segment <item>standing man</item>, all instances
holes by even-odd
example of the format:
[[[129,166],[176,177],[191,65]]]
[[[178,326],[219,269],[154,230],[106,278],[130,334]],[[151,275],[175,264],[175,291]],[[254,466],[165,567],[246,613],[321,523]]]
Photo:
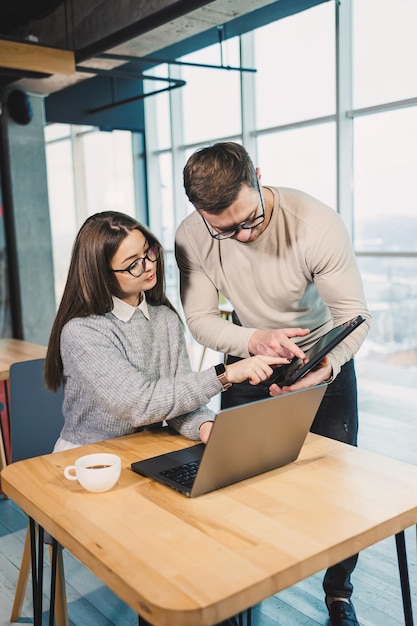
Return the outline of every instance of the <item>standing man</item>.
[[[312,427],[312,431],[352,445],[357,445],[358,416],[356,379],[353,358],[369,330],[369,314],[350,236],[340,217],[334,210],[301,191],[260,185],[261,175],[245,149],[239,144],[226,142],[199,149],[189,159],[184,169],[184,186],[187,195],[196,210],[181,223],[176,233],[176,257],[180,272],[181,299],[189,328],[198,343],[230,355],[232,361],[252,354],[275,355],[288,358],[299,357],[327,331],[359,315],[366,321],[331,352],[318,367],[292,386],[280,388],[275,384],[265,389],[244,383],[232,386],[222,394],[222,407],[232,406],[325,382],[329,385]],[[353,590],[350,577],[357,561],[357,555],[327,569],[323,584],[331,626],[359,626],[350,598]],[[219,316],[219,293],[223,294],[234,307],[234,325]]]

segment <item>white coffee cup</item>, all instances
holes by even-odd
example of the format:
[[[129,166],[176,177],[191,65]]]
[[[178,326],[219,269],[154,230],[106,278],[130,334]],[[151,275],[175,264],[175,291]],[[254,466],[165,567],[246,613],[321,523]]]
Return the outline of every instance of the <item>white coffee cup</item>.
[[[97,493],[106,491],[112,488],[117,482],[120,476],[121,470],[121,460],[119,456],[107,453],[97,453],[84,456],[79,458],[75,461],[75,465],[67,466],[64,470],[65,477],[70,480],[77,480],[86,490]]]

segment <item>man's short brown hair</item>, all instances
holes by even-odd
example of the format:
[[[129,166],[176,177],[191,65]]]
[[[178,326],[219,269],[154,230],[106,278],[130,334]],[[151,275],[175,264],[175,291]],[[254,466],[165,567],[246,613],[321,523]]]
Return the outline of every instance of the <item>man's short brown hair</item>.
[[[244,185],[256,189],[257,183],[256,169],[249,155],[242,145],[232,142],[223,142],[199,149],[188,159],[183,172],[184,187],[189,200],[197,210],[203,210],[210,213],[220,213],[229,207],[236,199]]]

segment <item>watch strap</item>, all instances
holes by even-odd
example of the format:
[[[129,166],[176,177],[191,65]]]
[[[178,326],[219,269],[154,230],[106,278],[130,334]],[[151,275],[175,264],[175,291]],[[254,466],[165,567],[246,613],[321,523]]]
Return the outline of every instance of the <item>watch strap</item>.
[[[222,391],[224,391],[231,387],[233,385],[227,379],[226,366],[222,363],[215,366],[215,368],[216,374],[219,381],[222,386]]]

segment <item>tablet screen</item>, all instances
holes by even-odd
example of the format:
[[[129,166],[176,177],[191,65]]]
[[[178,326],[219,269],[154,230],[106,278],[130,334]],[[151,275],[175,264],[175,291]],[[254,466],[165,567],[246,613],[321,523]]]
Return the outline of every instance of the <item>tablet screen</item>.
[[[306,364],[300,359],[294,359],[288,366],[284,366],[277,368],[269,379],[263,383],[268,389],[271,384],[275,383],[281,386],[288,386],[293,384],[317,366],[323,358],[328,353],[365,320],[362,316],[358,317],[332,329],[317,341],[309,350],[305,351],[305,355],[309,360]]]

